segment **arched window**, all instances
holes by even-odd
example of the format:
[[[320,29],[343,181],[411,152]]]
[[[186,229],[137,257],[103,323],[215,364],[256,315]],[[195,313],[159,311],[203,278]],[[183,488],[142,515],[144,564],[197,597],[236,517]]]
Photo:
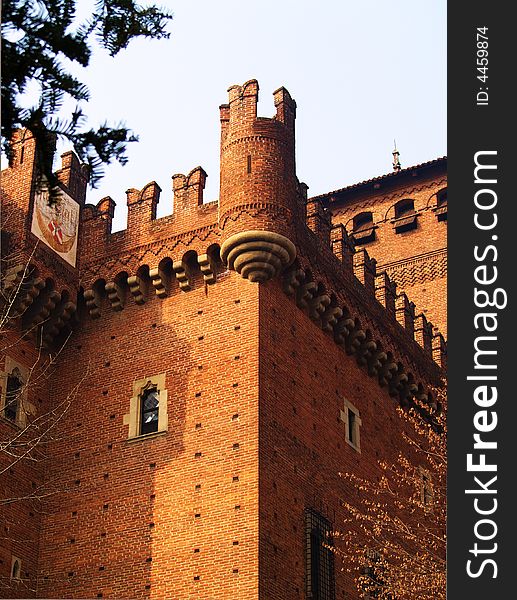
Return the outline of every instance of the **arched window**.
[[[20,579],[21,577],[21,561],[18,557],[12,556],[11,573],[11,579]]]
[[[394,226],[396,233],[400,233],[414,229],[417,227],[417,214],[414,207],[414,201],[410,199],[403,199],[396,203],[394,208],[395,212],[395,217],[392,222]]]
[[[20,372],[18,368],[14,368],[11,374],[7,376],[6,395],[4,407],[4,416],[8,419],[13,422],[17,421],[20,403],[20,397],[23,385]]]
[[[373,216],[371,212],[363,212],[356,215],[353,219],[353,235],[354,239],[357,243],[364,244],[373,241],[375,238],[375,228],[373,220]]]
[[[447,209],[448,205],[447,198],[447,188],[444,188],[437,193],[437,202],[435,210],[438,221],[447,221]]]

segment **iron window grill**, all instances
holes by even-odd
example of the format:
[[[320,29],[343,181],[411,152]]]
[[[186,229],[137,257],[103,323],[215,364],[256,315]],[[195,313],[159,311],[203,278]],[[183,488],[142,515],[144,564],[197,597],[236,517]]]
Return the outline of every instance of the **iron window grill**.
[[[305,518],[306,578],[306,599],[311,600],[335,600],[335,583],[334,560],[332,529],[330,522],[318,513],[312,509],[306,509]]]

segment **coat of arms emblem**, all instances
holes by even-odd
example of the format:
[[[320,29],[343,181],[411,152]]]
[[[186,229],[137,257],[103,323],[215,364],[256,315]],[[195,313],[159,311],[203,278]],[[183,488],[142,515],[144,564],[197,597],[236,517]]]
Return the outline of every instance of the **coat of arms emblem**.
[[[71,265],[75,267],[76,259],[78,225],[79,221],[79,204],[63,191],[56,203],[48,204],[48,191],[43,190],[36,193],[35,197],[31,232],[56,252]]]

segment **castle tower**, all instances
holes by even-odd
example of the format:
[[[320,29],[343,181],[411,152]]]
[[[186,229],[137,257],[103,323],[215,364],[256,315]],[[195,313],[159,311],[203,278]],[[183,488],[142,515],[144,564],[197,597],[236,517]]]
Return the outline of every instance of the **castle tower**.
[[[296,104],[285,88],[280,88],[273,94],[277,114],[272,118],[257,117],[258,85],[257,80],[250,80],[242,86],[234,85],[229,88],[229,104],[220,106],[221,130],[221,175],[219,217],[219,225],[222,232],[221,258],[231,269],[253,282],[263,282],[273,277],[294,261],[296,250],[293,242],[294,232],[292,224],[297,215],[294,134]]]
[[[360,491],[340,474],[380,480],[379,459],[391,463],[411,453],[397,409],[418,399],[433,406],[432,387],[440,381],[446,361],[446,344],[402,285],[395,287],[399,254],[413,252],[421,260],[438,255],[427,232],[433,230],[439,242],[446,209],[442,165],[414,168],[367,183],[342,193],[357,200],[348,216],[330,210],[341,200],[341,191],[307,200],[306,187],[295,176],[294,139],[295,103],[283,87],[274,93],[276,117],[257,118],[257,81],[230,87],[230,103],[221,107],[221,202],[202,202],[206,173],[201,167],[173,176],[174,213],[157,217],[160,186],[153,180],[140,190],[127,184],[128,221],[126,230],[111,232],[115,202],[109,195],[95,204],[84,203],[86,172],[74,155],[66,153],[56,177],[63,195],[54,215],[33,184],[36,150],[32,136],[16,136],[12,166],[1,174],[2,203],[16,216],[3,224],[6,254],[21,247],[30,256],[0,278],[0,308],[11,319],[0,354],[0,441],[24,441],[35,431],[34,461],[0,451],[0,522],[5,523],[0,546],[0,598],[122,598],[192,600],[289,600],[356,597],[355,574],[339,567],[331,547],[333,530],[359,536],[358,527],[349,532],[347,504],[355,507]],[[371,200],[373,214],[384,201],[404,208],[415,193],[415,208],[382,223],[363,218]],[[395,276],[378,268],[388,255]]]

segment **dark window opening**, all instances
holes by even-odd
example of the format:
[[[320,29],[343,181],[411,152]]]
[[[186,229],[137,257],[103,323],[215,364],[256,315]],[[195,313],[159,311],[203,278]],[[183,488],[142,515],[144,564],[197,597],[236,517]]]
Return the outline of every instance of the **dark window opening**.
[[[249,175],[252,171],[252,159],[251,155],[248,155],[247,158],[247,172]]]
[[[17,559],[13,561],[11,577],[13,579],[19,579],[21,574],[21,567],[20,563],[18,559]]]
[[[448,205],[447,198],[447,188],[446,188],[437,193],[437,203],[435,211],[438,221],[447,221],[447,209]]]
[[[356,434],[356,416],[354,412],[348,409],[348,439],[352,444],[357,445]]]
[[[431,476],[425,471],[421,471],[421,498],[424,508],[428,509],[432,508],[433,502],[433,490]]]
[[[14,422],[17,420],[20,396],[23,384],[19,375],[18,369],[14,369],[13,373],[9,375],[7,379],[6,394],[4,410],[4,414],[6,418]]]
[[[409,215],[414,213],[414,202],[411,200],[402,200],[395,205],[395,218],[402,218]]]
[[[355,241],[362,244],[370,242],[375,239],[375,227],[373,221],[373,216],[371,212],[364,212],[355,216],[353,220],[353,236]]]
[[[365,565],[361,572],[361,586],[365,599],[370,600],[378,598],[384,598],[387,600],[394,600],[394,596],[387,588],[388,583],[386,577],[386,565],[380,553],[376,551],[368,549],[365,553]]]
[[[306,583],[307,599],[314,600],[335,600],[335,583],[333,541],[331,524],[322,516],[312,509],[306,509]]]
[[[156,386],[154,386],[144,390],[141,396],[141,424],[140,433],[141,435],[158,431],[159,398],[159,393]]]
[[[414,201],[410,199],[405,199],[398,202],[395,206],[395,218],[393,223],[396,233],[400,233],[414,229],[417,227],[417,214],[414,207]]]

